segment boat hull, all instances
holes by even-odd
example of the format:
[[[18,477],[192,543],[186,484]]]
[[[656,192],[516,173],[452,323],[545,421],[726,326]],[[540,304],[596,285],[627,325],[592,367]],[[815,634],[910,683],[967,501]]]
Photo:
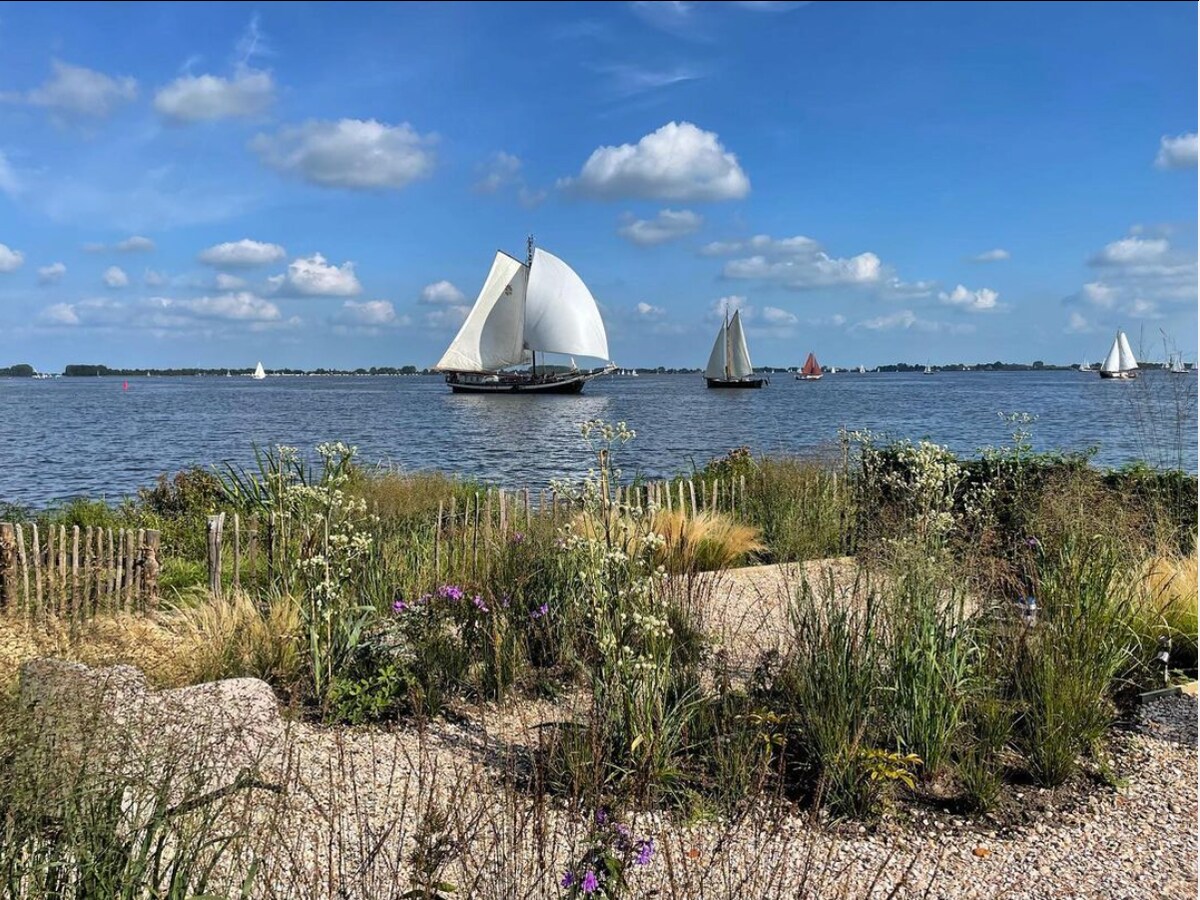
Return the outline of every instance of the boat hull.
[[[761,389],[767,379],[722,379],[706,378],[707,387],[711,389]]]
[[[824,375],[814,375],[798,374],[795,376],[797,381],[819,381]]]
[[[455,373],[446,374],[446,381],[453,393],[488,394],[579,394],[589,380],[602,374],[608,370],[599,370],[591,372],[544,376],[531,376],[524,374],[497,376],[495,380],[476,380],[466,379]]]
[[[1137,376],[1137,371],[1132,371],[1110,372],[1100,371],[1099,375],[1102,379],[1125,380],[1134,380]]]

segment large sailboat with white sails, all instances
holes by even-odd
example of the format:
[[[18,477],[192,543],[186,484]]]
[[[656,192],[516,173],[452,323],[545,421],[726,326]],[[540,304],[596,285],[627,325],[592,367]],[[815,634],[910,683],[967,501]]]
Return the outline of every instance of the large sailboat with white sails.
[[[1138,364],[1130,346],[1127,336],[1123,331],[1118,331],[1111,348],[1098,371],[1101,378],[1127,380],[1136,378],[1138,374]]]
[[[761,388],[765,382],[765,378],[755,378],[739,311],[735,311],[731,319],[724,319],[716,337],[705,371],[707,388]]]
[[[457,393],[579,393],[588,380],[616,369],[609,359],[606,331],[597,304],[584,282],[564,261],[535,245],[530,235],[525,262],[498,250],[481,291],[460,330],[434,369],[445,374],[447,384]],[[570,367],[547,365],[545,353],[570,357]],[[575,356],[595,359],[604,363],[596,368],[580,370],[574,360]]]

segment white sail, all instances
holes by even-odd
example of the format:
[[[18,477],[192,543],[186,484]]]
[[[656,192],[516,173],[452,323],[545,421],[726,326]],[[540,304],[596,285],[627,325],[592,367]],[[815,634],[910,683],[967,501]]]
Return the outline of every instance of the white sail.
[[[1111,348],[1101,366],[1100,371],[1110,373],[1120,372],[1120,333],[1117,338],[1115,338]]]
[[[749,355],[744,332],[740,317],[740,311],[735,311],[729,325],[729,366],[730,374],[735,378],[742,378],[753,374],[753,367]]]
[[[727,377],[726,366],[727,324],[723,321],[717,335],[704,373],[707,378],[722,379]]]
[[[259,361],[253,374],[253,378],[257,380],[261,380],[267,377],[262,363]]]
[[[606,331],[594,298],[582,280],[564,261],[537,247],[534,252],[525,299],[524,328],[524,347],[530,351],[569,354],[608,360],[608,348]]]
[[[1126,335],[1122,330],[1118,333],[1119,353],[1119,363],[1121,371],[1129,371],[1138,369],[1138,363],[1132,351]]]
[[[434,369],[444,371],[477,372],[494,372],[506,367],[527,362],[529,358],[523,347],[527,266],[507,254],[497,252],[491,269],[474,305],[453,341]]]

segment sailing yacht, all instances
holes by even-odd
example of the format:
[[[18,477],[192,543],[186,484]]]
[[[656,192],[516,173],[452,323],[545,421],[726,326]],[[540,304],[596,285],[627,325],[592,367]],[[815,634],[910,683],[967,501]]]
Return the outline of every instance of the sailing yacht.
[[[1176,353],[1172,353],[1170,359],[1167,369],[1170,374],[1181,375],[1190,374],[1185,366],[1182,354]]]
[[[1079,368],[1079,372],[1088,372],[1092,371],[1092,365],[1086,359],[1080,363]]]
[[[455,393],[579,393],[588,380],[617,369],[608,359],[607,334],[596,303],[585,283],[564,261],[535,245],[530,235],[525,263],[498,250],[483,286],[467,318],[434,370],[445,374],[446,382]],[[573,363],[569,371],[538,370],[537,352],[581,356],[606,361],[602,367],[580,371]],[[513,370],[509,367],[529,365],[528,369]]]
[[[1138,374],[1138,364],[1129,344],[1126,334],[1119,330],[1107,356],[1101,365],[1099,372],[1100,378],[1127,380],[1136,378]]]
[[[812,381],[821,380],[823,373],[821,367],[814,354],[810,352],[800,372],[795,376],[797,380],[806,381]]]
[[[724,320],[715,340],[705,371],[707,388],[761,388],[766,380],[762,378],[755,378],[742,325],[739,311],[735,311],[731,319]]]
[[[262,363],[259,361],[254,372],[251,377],[255,380],[264,380],[267,376]]]
[[[931,366],[927,364],[923,371],[923,375],[930,375],[934,374],[934,372],[931,367]]]
[[[860,364],[856,369],[857,374],[866,374],[866,370],[864,366]]]

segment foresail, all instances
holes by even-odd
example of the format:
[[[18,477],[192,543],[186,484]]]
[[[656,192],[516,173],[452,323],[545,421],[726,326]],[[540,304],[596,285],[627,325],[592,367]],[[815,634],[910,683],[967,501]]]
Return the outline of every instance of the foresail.
[[[1101,371],[1111,373],[1120,371],[1120,352],[1119,337],[1114,340],[1112,347],[1101,366]]]
[[[737,379],[754,374],[740,317],[740,311],[735,311],[729,326],[730,332],[730,374]]]
[[[493,372],[508,366],[519,365],[529,361],[529,355],[523,347],[524,313],[527,269],[523,263],[498,251],[491,269],[475,303],[455,338],[435,368],[440,371]]]
[[[1119,351],[1120,371],[1126,371],[1133,370],[1138,368],[1138,364],[1130,346],[1126,335],[1123,331],[1118,334]]]
[[[565,262],[540,248],[535,248],[526,296],[524,328],[524,346],[530,351],[589,357],[607,361],[609,357],[606,331],[594,298],[582,280]]]
[[[726,332],[726,326],[723,322],[717,334],[704,374],[709,378],[720,379],[726,377],[725,366]]]

